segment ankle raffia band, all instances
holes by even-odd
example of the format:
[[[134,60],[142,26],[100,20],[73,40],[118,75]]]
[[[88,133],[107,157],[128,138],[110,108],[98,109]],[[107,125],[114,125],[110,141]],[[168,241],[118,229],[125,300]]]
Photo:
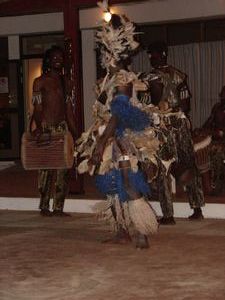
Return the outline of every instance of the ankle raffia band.
[[[142,234],[147,235],[156,233],[158,230],[158,223],[155,212],[154,211],[146,200],[142,197],[128,202],[130,218],[136,230]]]
[[[129,166],[125,166],[123,167],[119,167],[120,170],[131,169],[131,167]]]
[[[130,159],[129,155],[123,155],[119,157],[119,161],[129,161]]]

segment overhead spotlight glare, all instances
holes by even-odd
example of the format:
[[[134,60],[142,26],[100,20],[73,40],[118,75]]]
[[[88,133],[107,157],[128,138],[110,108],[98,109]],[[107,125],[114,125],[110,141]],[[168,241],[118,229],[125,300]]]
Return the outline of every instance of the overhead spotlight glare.
[[[104,18],[105,22],[108,22],[106,23],[110,22],[110,21],[112,17],[112,16],[111,12],[107,11],[108,12],[104,12]]]

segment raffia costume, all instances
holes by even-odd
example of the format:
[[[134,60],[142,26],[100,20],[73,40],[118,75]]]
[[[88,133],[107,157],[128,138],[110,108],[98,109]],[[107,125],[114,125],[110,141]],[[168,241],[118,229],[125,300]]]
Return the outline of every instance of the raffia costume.
[[[192,178],[185,184],[183,183],[191,208],[199,208],[204,205],[204,197],[202,189],[201,177],[196,166],[193,145],[190,128],[190,121],[180,109],[180,100],[185,99],[190,97],[190,93],[186,81],[186,75],[180,71],[171,66],[166,66],[152,70],[154,71],[149,75],[152,81],[152,78],[158,80],[163,87],[161,99],[158,105],[164,108],[164,112],[158,115],[160,120],[159,123],[161,128],[165,128],[164,132],[167,137],[168,142],[165,147],[166,151],[159,152],[159,175],[157,179],[157,182],[159,194],[159,199],[164,218],[169,218],[173,216],[173,211],[171,179],[171,172],[178,182],[182,175],[188,170],[192,173]],[[169,172],[165,168],[161,162],[164,155],[173,156],[175,162]]]
[[[94,110],[95,121],[88,131],[83,133],[77,144],[76,155],[83,159],[78,168],[79,173],[89,172],[90,175],[96,175],[96,184],[100,191],[106,196],[107,200],[98,204],[95,208],[99,216],[111,223],[116,233],[122,228],[132,236],[137,232],[146,236],[157,232],[158,224],[155,214],[148,202],[146,201],[150,193],[150,188],[145,175],[141,170],[139,166],[140,162],[147,160],[151,160],[155,161],[155,154],[159,146],[150,116],[145,112],[142,106],[136,99],[136,89],[139,84],[136,74],[123,69],[113,73],[110,71],[110,67],[115,67],[120,60],[128,57],[128,53],[138,47],[132,36],[135,34],[133,24],[120,15],[121,26],[115,28],[109,23],[104,23],[101,29],[97,34],[97,40],[104,48],[101,47],[102,55],[102,66],[106,68],[107,74],[105,78],[96,87],[96,95],[99,100],[104,93],[105,97],[105,104],[97,100],[94,106]],[[98,144],[98,141],[104,132],[112,115],[117,118],[117,123],[114,135],[109,138],[105,146],[101,162],[97,165],[93,165],[90,160]],[[120,167],[120,162],[129,161],[130,165],[128,172],[129,184],[132,189],[143,196],[137,199],[131,199],[124,181],[123,175],[123,171]],[[131,83],[133,87],[133,97],[129,97],[122,93],[116,93],[117,88]]]
[[[211,184],[212,190],[215,195],[219,195],[223,192],[224,188],[225,178],[225,167],[224,163],[225,159],[225,141],[221,142],[213,142],[211,148],[210,155],[210,159],[211,179]]]
[[[212,194],[217,195],[221,195],[224,189],[225,177],[225,133],[224,129],[222,125],[225,119],[225,111],[224,106],[220,103],[216,103],[212,109],[211,115],[209,119],[204,126],[204,128],[209,130],[212,135],[212,141],[210,149],[210,162],[211,180],[211,184]]]
[[[96,184],[100,191],[107,196],[108,201],[101,205],[99,212],[111,222],[116,230],[120,227],[124,228],[132,234],[134,228],[144,234],[148,235],[149,233],[156,232],[158,227],[155,215],[147,202],[143,198],[136,200],[130,200],[125,188],[121,171],[119,167],[119,162],[123,160],[129,159],[132,167],[129,171],[129,181],[133,188],[144,196],[148,197],[150,193],[149,185],[144,174],[139,167],[139,162],[146,160],[151,160],[155,161],[155,154],[160,144],[157,139],[148,114],[139,108],[139,103],[125,95],[118,95],[104,105],[99,102],[95,103],[96,120],[92,127],[84,134],[78,142],[77,152],[81,154],[80,156],[84,159],[78,167],[79,173],[88,172],[96,175]],[[110,139],[107,144],[102,158],[102,162],[98,166],[90,165],[89,160],[96,146],[99,137],[103,132],[107,124],[111,114],[116,116],[118,120],[115,136]],[[134,214],[142,205],[143,207],[139,221],[146,216],[151,225],[146,222],[142,229],[138,228],[130,216],[131,210]],[[114,85],[121,84],[121,75],[124,81],[126,76],[131,79],[137,77],[133,73],[122,70],[114,76]],[[112,206],[115,211],[113,215]],[[118,83],[116,84],[117,79],[119,79]],[[107,109],[108,104],[110,110]],[[138,201],[140,205],[136,205]]]

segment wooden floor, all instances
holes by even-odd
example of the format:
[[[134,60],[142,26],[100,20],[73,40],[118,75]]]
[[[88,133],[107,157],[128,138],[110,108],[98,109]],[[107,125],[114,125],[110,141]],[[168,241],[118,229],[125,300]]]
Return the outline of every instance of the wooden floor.
[[[7,300],[137,300],[225,300],[224,272],[225,252],[225,220],[205,220],[198,222],[177,219],[177,224],[172,226],[160,226],[158,234],[150,237],[150,249],[136,250],[134,243],[120,244],[101,243],[112,236],[109,226],[97,221],[93,215],[75,214],[67,218],[53,217],[49,218],[43,217],[37,212],[0,211],[0,236],[1,244],[0,259],[1,263],[0,274],[0,300]]]

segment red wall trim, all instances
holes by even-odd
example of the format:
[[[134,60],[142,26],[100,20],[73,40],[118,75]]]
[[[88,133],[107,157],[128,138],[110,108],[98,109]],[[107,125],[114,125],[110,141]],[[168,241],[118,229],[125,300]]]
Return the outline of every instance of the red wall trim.
[[[0,3],[0,17],[7,16],[12,16],[29,14],[44,13],[49,13],[54,12],[63,11],[68,4],[72,7],[76,8],[95,7],[98,0],[11,0],[11,1]],[[133,2],[137,2],[137,0],[113,0],[109,1],[109,5],[115,4]]]
[[[65,1],[59,0],[14,0],[6,2],[0,4],[0,16],[12,16],[30,14],[43,13],[61,11],[63,10],[64,2]]]

